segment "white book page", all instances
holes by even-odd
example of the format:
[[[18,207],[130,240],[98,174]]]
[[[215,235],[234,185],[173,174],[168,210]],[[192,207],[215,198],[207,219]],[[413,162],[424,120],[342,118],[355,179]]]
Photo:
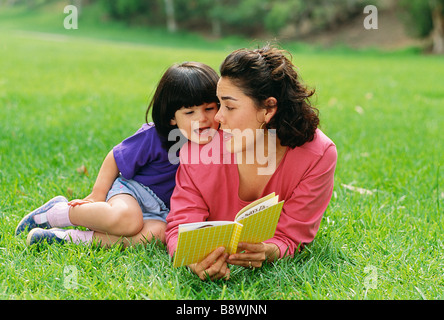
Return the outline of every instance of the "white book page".
[[[179,233],[182,232],[199,229],[201,228],[217,226],[223,225],[236,223],[237,222],[229,221],[206,221],[202,222],[190,223],[184,224],[180,224],[179,227]]]
[[[240,221],[243,219],[247,218],[247,217],[274,205],[278,203],[278,196],[276,196],[263,202],[258,204],[255,206],[247,210],[240,215],[236,218],[236,221]]]

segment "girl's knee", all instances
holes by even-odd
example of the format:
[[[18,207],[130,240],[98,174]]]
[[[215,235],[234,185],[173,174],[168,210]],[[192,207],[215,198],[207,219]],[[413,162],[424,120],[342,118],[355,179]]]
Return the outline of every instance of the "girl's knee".
[[[111,207],[111,211],[108,222],[109,230],[107,230],[108,233],[120,236],[133,236],[138,234],[142,230],[143,226],[143,215],[139,205],[135,198],[128,194],[120,194],[111,198],[108,202]]]
[[[138,214],[129,210],[115,210],[110,218],[109,230],[110,228],[109,233],[116,235],[123,236],[133,236],[140,232],[143,227],[143,222],[142,213]]]

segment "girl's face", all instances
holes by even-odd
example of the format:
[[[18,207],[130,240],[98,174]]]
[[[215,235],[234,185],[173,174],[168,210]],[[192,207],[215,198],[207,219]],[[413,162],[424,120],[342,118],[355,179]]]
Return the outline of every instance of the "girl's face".
[[[215,120],[215,116],[218,110],[218,105],[214,102],[212,103],[205,103],[201,105],[187,108],[183,107],[175,112],[175,117],[170,121],[171,125],[177,125],[183,135],[188,139],[199,144],[205,144],[211,141],[219,127],[219,123]]]
[[[216,115],[215,119],[221,124],[221,128],[224,132],[224,139],[227,150],[232,153],[242,152],[253,149],[256,142],[257,133],[256,129],[260,129],[262,124],[269,121],[270,117],[266,115],[267,111],[263,109],[257,109],[254,100],[243,93],[229,78],[221,77],[218,83],[217,89],[217,93],[220,103],[220,108]]]

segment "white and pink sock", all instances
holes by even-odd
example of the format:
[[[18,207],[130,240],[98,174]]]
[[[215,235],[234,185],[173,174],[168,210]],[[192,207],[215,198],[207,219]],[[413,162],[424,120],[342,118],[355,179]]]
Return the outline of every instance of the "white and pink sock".
[[[46,212],[39,214],[34,217],[35,222],[39,224],[46,222],[48,222],[51,227],[63,227],[74,226],[69,219],[69,210],[70,206],[66,203],[62,202],[57,203],[50,209]]]
[[[85,231],[73,229],[70,229],[65,231],[61,231],[62,234],[60,236],[56,234],[58,237],[70,242],[77,244],[90,244],[92,241],[94,231]]]

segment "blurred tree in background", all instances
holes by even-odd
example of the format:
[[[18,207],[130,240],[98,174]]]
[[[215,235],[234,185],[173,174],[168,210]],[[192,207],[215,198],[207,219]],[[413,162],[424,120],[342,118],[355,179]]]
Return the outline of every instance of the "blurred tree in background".
[[[432,45],[432,52],[440,54],[444,54],[444,0],[400,0],[400,6],[405,9],[405,18],[408,28],[412,34],[420,38],[431,37]]]
[[[362,14],[365,6],[371,4],[379,8],[391,3],[402,16],[408,30],[414,35],[421,38],[429,38],[433,44],[433,53],[444,53],[444,0],[267,0],[74,0],[64,1],[76,5],[80,11],[82,6],[95,3],[102,7],[106,17],[131,24],[155,26],[166,26],[169,31],[186,30],[198,31],[217,37],[235,34],[250,36],[270,35],[283,38],[297,38],[326,30],[330,30]],[[30,8],[58,0],[0,0],[1,5],[27,4]]]
[[[203,31],[210,30],[212,35],[216,37],[233,34],[239,34],[250,36],[269,34],[276,36],[286,35],[294,38],[307,35],[311,33],[333,28],[363,13],[363,8],[370,4],[378,6],[393,2],[403,15],[407,28],[416,36],[422,38],[430,37],[433,44],[433,52],[444,54],[444,0],[347,0],[235,0],[100,0],[107,13],[113,18],[130,22],[143,21],[151,25],[167,25],[168,29],[173,32],[179,29]]]
[[[211,30],[212,35],[217,36],[233,34],[241,34],[249,36],[266,33],[277,34],[287,29],[292,29],[295,35],[305,34],[330,27],[342,22],[358,14],[362,14],[363,7],[370,2],[365,0],[278,0],[145,0],[100,0],[107,13],[112,18],[130,22],[139,21],[145,21],[151,25],[166,25],[170,31],[174,31],[178,28],[190,30]]]

